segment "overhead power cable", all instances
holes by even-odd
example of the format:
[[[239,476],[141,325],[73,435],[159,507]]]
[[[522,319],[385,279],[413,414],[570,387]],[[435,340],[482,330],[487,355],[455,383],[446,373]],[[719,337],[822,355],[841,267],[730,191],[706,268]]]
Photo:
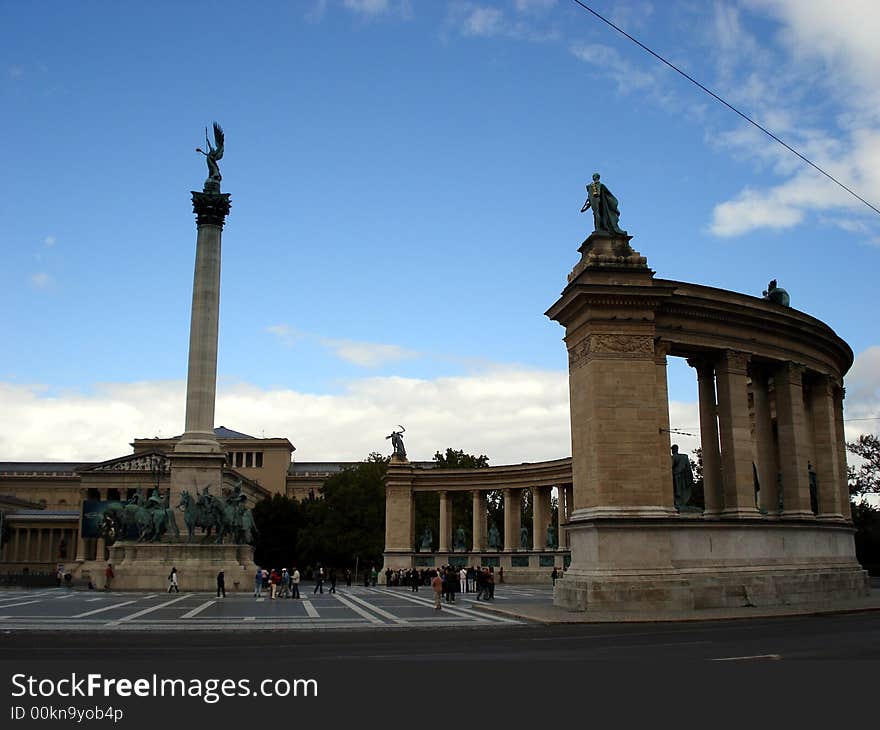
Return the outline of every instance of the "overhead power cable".
[[[849,193],[880,216],[880,210],[843,183],[830,174],[764,127],[678,67],[597,12],[580,0],[571,0],[575,3],[618,32],[682,76],[778,143],[830,180]]]

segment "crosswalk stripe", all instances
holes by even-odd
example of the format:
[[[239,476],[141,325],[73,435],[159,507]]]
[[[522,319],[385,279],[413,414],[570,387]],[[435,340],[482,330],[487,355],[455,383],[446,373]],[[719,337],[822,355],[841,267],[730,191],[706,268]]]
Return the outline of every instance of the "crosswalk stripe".
[[[205,609],[210,606],[217,602],[216,598],[211,600],[207,601],[183,615],[181,618],[186,619],[192,618]]]
[[[304,607],[308,616],[314,618],[318,618],[320,617],[318,612],[311,602],[311,601],[307,599],[303,599],[302,604]]]
[[[189,597],[188,593],[177,597],[177,598],[137,612],[121,618],[109,623],[108,625],[116,625],[120,623],[132,620],[141,616],[147,614],[176,603]]]
[[[483,614],[467,608],[453,608],[450,604],[442,603],[442,610],[446,611],[450,614],[466,618],[469,618],[481,623],[521,623],[516,620],[495,615]],[[383,589],[375,588],[374,591],[393,595],[404,600],[407,600],[420,605],[433,607],[433,600],[417,598],[404,594],[399,594],[387,589]]]
[[[117,608],[135,603],[135,600],[131,600],[120,603],[113,604],[75,615],[71,616],[70,619],[82,618]]]
[[[349,598],[377,614],[398,624],[404,624],[409,623],[404,619],[399,617],[365,600],[358,596],[350,595]]]
[[[42,602],[39,600],[33,600],[29,601],[7,604],[3,605],[2,608],[5,609],[12,607],[28,605],[37,603]]]
[[[341,603],[359,615],[365,618],[374,624],[384,625],[383,624],[382,620],[376,616],[366,611],[338,593],[333,593],[334,597]]]

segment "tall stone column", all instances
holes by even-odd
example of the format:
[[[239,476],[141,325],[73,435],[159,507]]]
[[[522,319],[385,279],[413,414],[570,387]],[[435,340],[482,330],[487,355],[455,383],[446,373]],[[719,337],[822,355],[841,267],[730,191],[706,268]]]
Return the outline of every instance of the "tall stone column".
[[[843,506],[840,502],[840,483],[837,436],[834,407],[834,385],[830,377],[822,375],[812,381],[809,392],[810,396],[814,438],[815,468],[817,477],[818,519],[843,520]]]
[[[774,378],[777,410],[777,425],[783,493],[783,516],[795,518],[814,517],[810,507],[807,434],[802,381],[804,367],[787,361],[776,369]]]
[[[520,547],[521,512],[521,490],[510,488],[504,488],[504,550],[508,552],[516,550]]]
[[[546,550],[546,545],[547,529],[549,522],[551,512],[550,507],[550,497],[551,499],[550,487],[532,487],[533,499],[533,550]]]
[[[711,360],[704,358],[691,358],[686,362],[697,371],[701,446],[703,465],[704,499],[704,517],[719,517],[723,508],[723,486],[721,478],[721,452],[720,454],[714,364]]]
[[[412,556],[415,540],[414,497],[412,489],[412,468],[409,462],[392,459],[388,466],[385,479],[385,541],[384,568],[412,568]]]
[[[565,497],[565,509],[564,516],[561,517],[562,522],[566,523],[570,520],[572,509],[572,484],[561,485],[560,490]],[[570,545],[570,538],[568,528],[560,524],[559,534],[560,538],[559,543],[560,547],[568,549]]]
[[[25,545],[24,549],[23,560],[28,561],[32,561],[31,550],[31,535],[32,531],[29,527],[25,531]]]
[[[778,513],[778,469],[773,437],[767,372],[761,368],[752,366],[752,388],[755,419],[756,463],[760,488],[759,497],[760,507],[769,513]]]
[[[85,540],[82,536],[83,526],[83,512],[82,503],[86,496],[86,491],[81,489],[79,492],[80,511],[78,520],[78,524],[75,536],[75,558],[76,562],[82,562],[86,560],[85,549]]]
[[[20,547],[21,529],[16,527],[13,531],[13,543],[12,560],[17,561],[21,560],[21,545]]]
[[[197,218],[197,237],[191,317],[185,421],[185,432],[172,453],[171,501],[174,506],[178,503],[180,492],[185,489],[191,491],[209,486],[215,495],[219,495],[222,482],[222,471],[225,457],[214,433],[218,339],[222,231],[230,206],[229,194],[192,191],[193,208]]]
[[[472,490],[472,529],[473,551],[478,552],[486,549],[486,523],[487,517],[486,500],[481,490]]]
[[[845,396],[845,389],[836,383],[833,389],[835,430],[836,438],[836,454],[838,461],[839,489],[839,503],[841,507],[844,520],[851,522],[852,518],[849,490],[847,479],[847,460],[846,439],[844,426],[843,403]]]
[[[450,551],[451,525],[451,508],[449,496],[446,490],[439,491],[439,528],[440,532],[438,549],[440,553],[446,553]]]
[[[674,487],[672,478],[671,459],[671,442],[667,374],[667,356],[670,349],[670,344],[657,339],[654,348],[654,354],[656,369],[656,400],[659,420],[657,446],[658,472],[663,491],[669,495],[669,500],[674,504]]]
[[[751,435],[749,416],[747,388],[747,371],[748,355],[739,352],[724,351],[716,365],[724,506],[722,517],[752,517],[760,514],[755,505],[754,482],[752,460]]]

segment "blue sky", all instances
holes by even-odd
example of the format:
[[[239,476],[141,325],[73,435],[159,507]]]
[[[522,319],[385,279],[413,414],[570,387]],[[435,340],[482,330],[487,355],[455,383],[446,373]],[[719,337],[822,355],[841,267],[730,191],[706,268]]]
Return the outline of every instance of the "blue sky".
[[[0,459],[102,459],[126,453],[131,437],[181,432],[195,232],[188,192],[204,182],[203,127],[217,118],[227,132],[223,187],[233,198],[224,238],[217,422],[246,432],[291,438],[299,459],[358,458],[389,445],[383,438],[398,422],[406,425],[410,456],[423,459],[450,445],[489,455],[493,464],[568,455],[566,360],[561,327],[542,316],[560,292],[593,221],[579,212],[586,182],[596,169],[620,201],[622,225],[659,275],[759,295],[773,277],[792,294],[792,305],[829,323],[858,355],[848,386],[847,417],[878,416],[880,353],[875,300],[880,218],[569,0],[428,3],[379,0],[275,3],[0,3],[0,245],[4,255],[0,291],[6,334],[0,368]],[[880,206],[879,8],[868,2],[596,2],[594,8],[713,88]],[[696,427],[696,386],[690,369],[676,362],[669,371],[674,426]],[[874,430],[877,422],[852,421],[853,429]]]

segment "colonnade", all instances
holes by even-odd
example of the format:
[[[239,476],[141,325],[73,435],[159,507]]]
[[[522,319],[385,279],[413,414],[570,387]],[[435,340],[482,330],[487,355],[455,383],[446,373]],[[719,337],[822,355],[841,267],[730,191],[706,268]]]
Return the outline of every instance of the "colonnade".
[[[78,543],[76,530],[70,527],[28,526],[21,524],[8,523],[10,533],[9,538],[0,551],[0,562],[55,562],[74,559]]]
[[[553,486],[536,486],[532,487],[505,487],[494,489],[459,489],[413,490],[408,497],[413,501],[419,492],[434,491],[439,494],[439,536],[437,553],[462,552],[481,552],[494,551],[494,547],[489,545],[488,505],[488,492],[500,490],[503,494],[503,525],[496,526],[503,541],[499,551],[510,552],[522,550],[547,551],[548,528],[551,524],[552,512],[551,494]],[[466,492],[470,494],[472,501],[472,520],[471,541],[463,551],[456,549],[454,534],[461,522],[454,519],[452,494]],[[572,484],[557,485],[558,526],[553,527],[556,531],[555,548],[567,549],[567,534],[564,527],[572,511]],[[527,488],[532,493],[532,516],[527,547],[523,547],[521,508],[523,493]],[[412,541],[415,550],[419,549],[419,527],[413,523]],[[410,512],[414,511],[414,500]]]
[[[705,503],[704,517],[736,518],[779,514],[784,518],[814,518],[841,521],[849,517],[843,408],[844,390],[838,380],[791,361],[755,360],[745,353],[727,350],[712,354],[707,353],[687,358],[697,373]],[[815,486],[814,503],[811,507],[811,479]]]

